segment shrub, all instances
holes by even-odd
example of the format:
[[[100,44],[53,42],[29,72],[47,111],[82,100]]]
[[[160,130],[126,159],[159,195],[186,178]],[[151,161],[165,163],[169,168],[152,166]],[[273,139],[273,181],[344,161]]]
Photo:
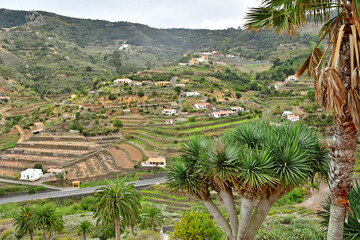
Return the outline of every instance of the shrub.
[[[82,198],[80,202],[80,205],[83,210],[88,211],[92,210],[94,208],[92,207],[95,201],[95,198],[91,196],[88,197]]]
[[[197,117],[192,116],[194,117],[189,117],[188,120],[190,122],[195,122],[196,118]]]
[[[43,191],[47,190],[47,188],[43,186],[37,186],[33,189],[36,191]]]

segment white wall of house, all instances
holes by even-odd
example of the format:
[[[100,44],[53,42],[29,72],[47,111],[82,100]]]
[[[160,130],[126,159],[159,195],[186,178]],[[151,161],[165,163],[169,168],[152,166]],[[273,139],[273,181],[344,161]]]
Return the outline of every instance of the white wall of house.
[[[40,169],[28,169],[26,170],[21,172],[21,176],[20,178],[21,180],[25,180],[34,181],[39,179],[43,174],[42,170]]]

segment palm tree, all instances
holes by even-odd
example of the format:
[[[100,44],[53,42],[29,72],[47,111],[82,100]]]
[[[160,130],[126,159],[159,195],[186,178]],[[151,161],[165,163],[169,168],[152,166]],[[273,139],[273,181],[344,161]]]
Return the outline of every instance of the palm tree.
[[[36,207],[34,212],[31,218],[30,217],[30,222],[34,227],[35,225],[37,229],[42,230],[43,234],[43,240],[47,239],[46,238],[46,233],[48,233],[48,239],[51,239],[52,234],[55,232],[60,232],[64,227],[64,221],[60,213],[56,210],[54,206],[50,204],[44,204],[46,205],[41,205]]]
[[[332,195],[330,217],[327,240],[343,239],[343,230],[345,211],[349,205],[348,197],[351,187],[355,157],[355,151],[360,123],[360,83],[359,79],[360,73],[359,43],[360,33],[360,1],[354,0],[263,0],[261,6],[250,10],[247,16],[247,29],[257,31],[265,29],[272,29],[278,34],[293,35],[310,20],[318,24],[323,24],[319,34],[321,38],[320,42],[329,40],[325,54],[316,47],[307,59],[302,67],[298,70],[297,75],[301,76],[307,69],[309,75],[314,76],[317,102],[327,109],[329,113],[333,113],[335,122],[334,131],[334,141],[332,149],[329,177],[329,184]],[[332,49],[330,58],[326,57],[330,47]],[[329,64],[325,65],[329,58]]]
[[[183,148],[183,155],[169,167],[167,175],[169,188],[174,192],[184,192],[189,193],[202,201],[222,229],[231,240],[246,239],[253,239],[266,217],[272,205],[287,193],[296,187],[302,185],[316,174],[326,175],[328,165],[327,158],[327,153],[319,141],[315,130],[296,124],[286,124],[276,127],[271,127],[267,124],[254,123],[256,124],[241,125],[220,138],[212,140],[204,137],[193,137]],[[224,203],[229,221],[225,217],[219,210],[218,206],[211,200],[210,191],[217,191]],[[240,224],[233,195],[233,191],[237,191],[241,198]]]
[[[141,218],[142,226],[145,228],[150,228],[153,232],[157,226],[161,226],[161,225],[163,222],[163,215],[160,209],[150,206],[143,207],[143,209],[141,214]]]
[[[115,230],[116,239],[119,240],[121,232],[120,223],[122,223],[128,226],[133,221],[134,217],[139,215],[140,203],[141,195],[136,190],[133,184],[126,185],[124,179],[116,182],[108,181],[105,186],[96,191],[95,195],[96,201],[94,216],[99,221],[110,224],[114,224]]]
[[[352,209],[352,213],[348,215],[348,220],[344,225],[344,238],[348,240],[351,240],[360,239],[360,203],[359,205],[360,199],[360,179],[358,179],[353,185],[353,187],[349,193],[350,207]],[[329,219],[330,215],[331,197],[329,195],[322,203],[321,207],[325,210],[317,212],[319,213],[317,214],[322,218],[324,226],[328,226]]]
[[[79,226],[78,227],[79,232],[82,234],[84,240],[86,240],[86,235],[87,235],[91,234],[93,230],[93,226],[91,222],[88,220],[83,220],[85,221],[81,221]]]
[[[31,221],[30,221],[34,213],[33,208],[29,206],[25,206],[21,208],[15,216],[13,220],[14,221],[14,225],[16,229],[16,231],[22,234],[29,234],[30,236],[30,240],[33,240],[33,234],[35,230],[35,226],[33,225]]]

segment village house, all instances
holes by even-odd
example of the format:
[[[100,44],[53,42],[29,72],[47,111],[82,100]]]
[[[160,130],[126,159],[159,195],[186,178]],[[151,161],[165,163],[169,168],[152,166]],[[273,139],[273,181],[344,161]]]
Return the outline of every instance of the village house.
[[[286,80],[287,81],[298,81],[298,77],[295,75],[291,75],[287,77]]]
[[[165,125],[166,124],[172,125],[174,121],[173,119],[166,119],[165,121]]]
[[[132,82],[132,80],[127,78],[121,78],[123,79],[118,79],[114,80],[114,82],[112,83],[117,84],[131,84]]]
[[[47,172],[47,173],[51,175],[55,175],[60,174],[65,175],[65,173],[64,169],[60,169],[50,168],[52,169],[48,169]]]
[[[178,63],[179,66],[186,66],[188,64],[186,63]]]
[[[40,169],[34,169],[28,168],[30,169],[26,169],[26,170],[21,172],[21,175],[20,180],[24,180],[35,181],[39,179],[40,179],[43,174],[42,170]]]
[[[282,115],[284,118],[284,116],[293,115],[294,113],[290,111],[284,111]]]
[[[195,103],[194,106],[195,109],[209,109],[210,107],[210,103]]]
[[[118,48],[120,49],[118,50],[127,50],[125,49],[129,48],[129,44],[124,44]]]
[[[214,118],[221,118],[225,117],[234,116],[235,112],[233,111],[219,111],[217,112],[213,112],[212,115]]]
[[[142,86],[143,83],[138,81],[135,81],[131,83],[133,84],[131,85],[136,86]]]
[[[160,82],[156,82],[155,85],[158,86],[169,86],[170,84],[170,82],[168,81],[158,81]]]
[[[148,158],[148,160],[144,162],[143,162],[140,164],[144,167],[161,167],[165,168],[166,164],[166,159],[162,157],[157,157],[159,158]]]
[[[288,114],[287,119],[293,122],[297,121],[301,120],[300,119],[299,115],[295,114],[293,115],[289,115]]]
[[[239,106],[234,106],[236,107],[230,107],[230,109],[236,112],[243,112],[244,110],[244,108]]]
[[[124,114],[128,114],[132,112],[131,111],[130,109],[124,109],[123,112]]]
[[[185,97],[198,97],[202,95],[198,92],[196,91],[194,92],[184,92]]]
[[[174,86],[179,87],[185,87],[185,84],[179,83],[181,84],[177,84]]]
[[[178,112],[174,109],[164,109],[162,112],[162,114],[169,115],[171,115],[176,113]]]

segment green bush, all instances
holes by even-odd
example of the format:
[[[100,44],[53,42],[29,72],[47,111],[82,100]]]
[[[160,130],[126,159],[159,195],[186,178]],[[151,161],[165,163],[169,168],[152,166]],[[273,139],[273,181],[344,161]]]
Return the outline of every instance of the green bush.
[[[93,210],[93,203],[95,202],[95,198],[91,196],[87,196],[89,197],[82,198],[80,202],[81,209],[86,211],[90,211]]]
[[[297,216],[288,215],[276,219],[269,223],[265,223],[258,233],[255,239],[260,240],[272,240],[276,239],[297,240],[326,240],[326,231],[323,231],[322,226],[316,221],[312,219],[305,218]]]
[[[28,193],[31,194],[29,195],[35,194],[35,189],[33,187],[29,187]]]
[[[43,186],[37,186],[33,189],[36,191],[43,191],[47,190],[47,188]]]

